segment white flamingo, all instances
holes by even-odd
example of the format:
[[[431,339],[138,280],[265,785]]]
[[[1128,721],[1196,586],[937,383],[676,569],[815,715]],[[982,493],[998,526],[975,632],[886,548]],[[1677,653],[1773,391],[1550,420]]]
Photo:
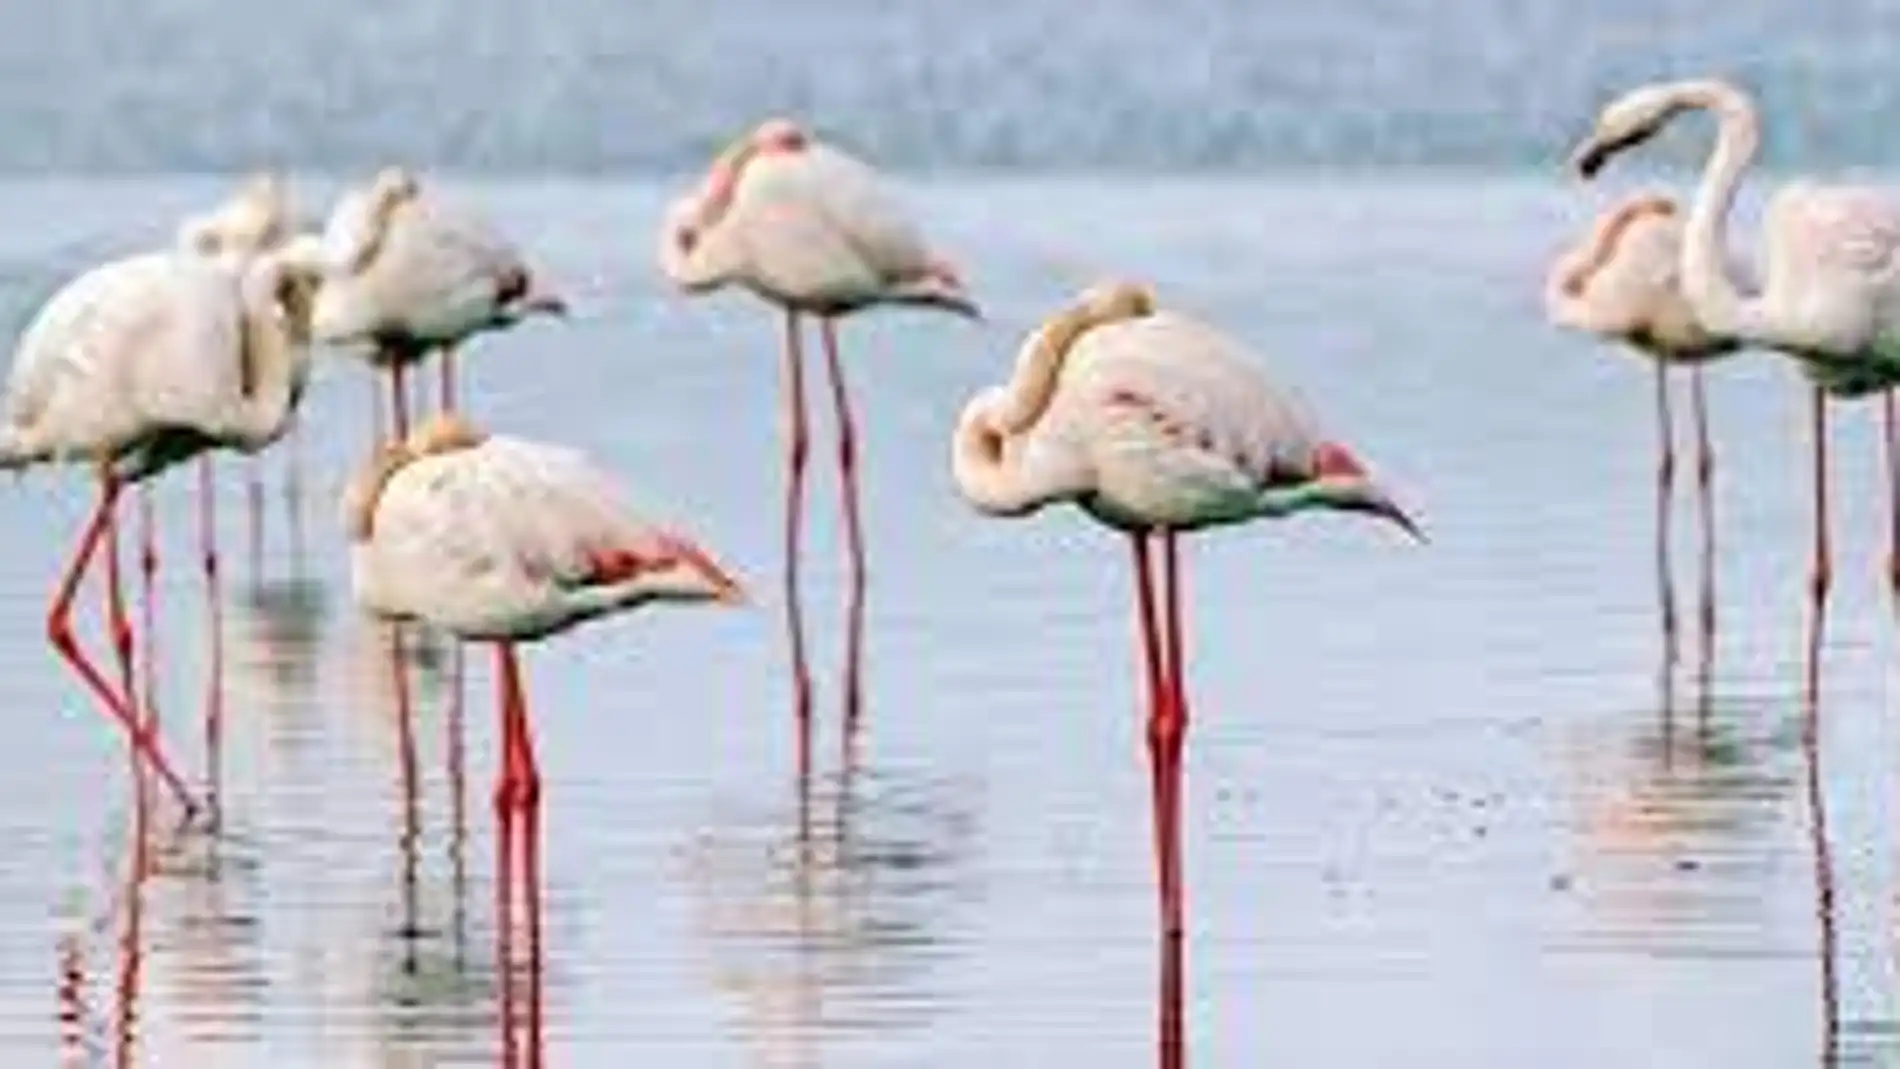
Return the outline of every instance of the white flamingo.
[[[183,250],[225,260],[234,266],[241,266],[257,255],[285,245],[292,237],[293,207],[283,179],[274,172],[260,172],[248,176],[231,197],[214,209],[188,217],[178,227],[177,244]]]
[[[434,350],[441,350],[441,405],[444,412],[455,408],[454,350],[481,332],[505,329],[535,315],[565,315],[568,307],[560,297],[544,290],[518,250],[481,215],[425,189],[411,171],[390,166],[379,172],[367,186],[345,193],[333,210],[322,237],[327,272],[314,312],[313,329],[318,341],[335,344],[370,344],[369,362],[390,374],[396,437],[407,434],[406,370]]]
[[[255,453],[284,433],[303,387],[308,364],[307,325],[315,273],[288,255],[265,255],[237,274],[200,257],[163,252],[120,259],[88,271],[56,293],[27,327],[15,350],[0,422],[0,468],[21,468],[43,463],[83,464],[96,474],[99,497],[49,609],[48,640],[131,737],[136,752],[148,760],[188,811],[196,811],[188,791],[147,726],[133,712],[132,633],[124,612],[115,550],[108,553],[110,621],[122,679],[116,689],[81,651],[72,633],[71,612],[77,589],[101,544],[116,545],[115,507],[123,489],[216,447]]]
[[[314,239],[293,235],[294,209],[285,181],[276,172],[264,171],[249,175],[231,196],[215,208],[188,217],[179,225],[175,243],[182,252],[205,257],[239,273],[260,255],[286,248],[294,239],[304,243],[294,255],[305,263],[314,263]],[[208,451],[199,458],[200,550],[210,631],[209,674],[205,718],[210,782],[218,782],[222,696],[223,636],[219,556],[216,544],[215,457]],[[149,702],[155,690],[150,678],[155,664],[152,597],[157,563],[150,485],[140,487],[147,644],[145,693]],[[253,454],[248,464],[247,496],[249,541],[252,575],[260,575],[263,537],[263,484],[260,458]],[[301,492],[301,452],[294,411],[288,433],[289,473],[286,494],[293,545],[301,541],[297,506]]]
[[[1097,286],[1032,334],[1021,347],[1010,382],[978,393],[966,406],[955,430],[951,453],[952,475],[963,497],[984,514],[1015,518],[1065,500],[1131,537],[1150,708],[1148,741],[1154,777],[1155,834],[1164,938],[1163,1049],[1179,1050],[1181,907],[1179,845],[1179,767],[1187,720],[1176,534],[1203,528],[1319,510],[1357,511],[1383,517],[1419,538],[1419,531],[1346,447],[1323,437],[1295,399],[1269,382],[1240,344],[1194,319],[1156,308],[1150,290],[1126,284]],[[1163,594],[1156,595],[1150,549],[1160,542]]]
[[[851,573],[846,685],[846,724],[854,723],[858,707],[865,561],[857,479],[857,432],[835,338],[837,317],[881,305],[922,306],[977,319],[979,314],[957,271],[931,252],[921,233],[875,170],[859,159],[817,139],[788,119],[769,119],[727,148],[715,161],[697,190],[670,203],[660,233],[658,261],[665,276],[688,293],[703,293],[736,284],[785,310],[785,387],[789,421],[785,531],[787,623],[791,643],[799,723],[808,724],[810,683],[802,649],[797,573],[807,440],[799,313],[819,317],[836,416],[843,511]]]
[[[1702,541],[1702,633],[1706,643],[1714,632],[1713,567],[1714,543],[1713,496],[1713,452],[1710,439],[1704,373],[1705,362],[1736,352],[1736,343],[1707,331],[1695,317],[1679,284],[1682,225],[1677,203],[1657,194],[1635,194],[1623,199],[1599,216],[1583,240],[1560,256],[1545,280],[1545,309],[1552,323],[1623,343],[1654,362],[1658,444],[1656,555],[1665,639],[1669,660],[1675,659],[1676,629],[1669,557],[1669,514],[1675,466],[1669,376],[1671,366],[1687,366],[1691,379],[1694,420],[1699,451],[1697,469]]]
[[[425,422],[406,441],[386,447],[351,483],[345,494],[354,597],[365,610],[388,621],[423,621],[465,640],[495,644],[503,756],[494,796],[499,824],[497,880],[498,975],[504,976],[504,1064],[515,1064],[509,972],[515,833],[520,826],[531,976],[540,976],[539,776],[515,646],[567,630],[582,622],[655,602],[739,602],[740,585],[693,542],[629,512],[614,481],[576,451],[511,437],[486,436],[452,413]],[[538,985],[531,989],[528,1012],[529,1058],[540,1050]]]
[[[1677,115],[1687,110],[1709,110],[1719,124],[1716,142],[1691,208],[1683,235],[1681,286],[1696,317],[1711,332],[1795,356],[1812,381],[1815,536],[1812,574],[1813,642],[1818,643],[1831,572],[1826,499],[1827,400],[1886,391],[1884,411],[1890,476],[1900,475],[1900,441],[1896,440],[1892,387],[1900,381],[1900,201],[1880,189],[1799,181],[1781,187],[1768,202],[1762,239],[1761,288],[1745,293],[1726,270],[1725,219],[1760,141],[1756,109],[1746,93],[1722,80],[1698,79],[1645,85],[1614,100],[1602,110],[1592,133],[1573,151],[1572,163],[1585,178],[1594,176],[1612,157],[1649,139]],[[1900,509],[1896,509],[1890,572],[1900,593]]]

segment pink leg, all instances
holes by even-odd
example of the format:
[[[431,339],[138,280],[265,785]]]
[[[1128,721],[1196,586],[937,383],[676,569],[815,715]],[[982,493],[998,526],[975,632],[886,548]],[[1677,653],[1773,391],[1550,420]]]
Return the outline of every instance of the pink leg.
[[[514,923],[513,888],[515,873],[514,835],[516,812],[514,801],[518,783],[515,748],[512,742],[512,698],[506,666],[508,645],[497,644],[497,664],[498,704],[502,765],[494,791],[493,801],[497,824],[496,896],[495,919],[497,934],[497,959],[496,972],[501,998],[502,1065],[506,1069],[518,1067],[512,937]]]
[[[1670,555],[1670,516],[1675,466],[1673,430],[1667,367],[1659,361],[1655,366],[1655,391],[1659,461],[1657,472],[1655,559],[1666,662],[1673,666],[1677,661],[1678,637]]]
[[[1826,395],[1818,386],[1812,389],[1813,479],[1815,521],[1812,571],[1810,587],[1811,601],[1808,668],[1810,673],[1809,688],[1812,693],[1818,690],[1819,657],[1825,629],[1825,607],[1831,581],[1830,550],[1827,492],[1827,444],[1828,428]]]
[[[389,624],[389,635],[391,678],[396,700],[399,773],[401,796],[409,803],[405,815],[412,823],[416,817],[413,810],[418,794],[418,762],[414,730],[413,710],[408,687],[407,668],[404,655],[404,624]]]
[[[541,882],[541,786],[517,655],[512,644],[503,644],[503,678],[510,695],[509,707],[516,783],[513,800],[521,827],[524,903],[528,928],[528,976],[526,1060],[529,1069],[541,1069],[544,1046],[542,1022],[543,967]]]
[[[794,680],[795,723],[798,736],[798,763],[802,780],[810,769],[811,714],[811,683],[805,650],[798,574],[801,532],[801,517],[808,446],[800,332],[796,312],[786,312],[784,373],[788,423],[786,509],[784,537],[786,622]]]
[[[457,971],[464,967],[466,956],[466,906],[467,884],[466,845],[468,833],[467,815],[465,723],[466,705],[459,692],[446,717],[447,770],[450,783],[451,830],[450,852],[452,869],[453,907],[453,934]],[[462,648],[458,643],[456,649],[459,657]]]
[[[199,477],[201,558],[208,623],[208,670],[203,723],[207,769],[209,815],[214,824],[219,820],[222,776],[222,731],[224,648],[219,557],[216,546],[216,489],[215,466],[210,453],[200,458]]]
[[[116,1069],[130,1069],[137,1064],[136,1051],[139,1015],[137,1005],[141,987],[143,958],[143,884],[151,870],[149,851],[150,830],[149,825],[150,793],[145,769],[139,769],[134,776],[134,813],[131,849],[122,893],[125,905],[124,925],[121,934],[117,975],[117,1014],[115,1020],[114,1052]]]
[[[117,692],[88,657],[80,650],[72,630],[71,616],[78,589],[88,565],[104,541],[122,487],[119,480],[108,473],[102,475],[100,495],[93,514],[81,536],[47,615],[48,641],[128,735],[135,753],[151,764],[189,815],[196,810],[188,791],[164,755],[152,732],[133,715],[127,695]]]
[[[140,662],[141,672],[142,711],[145,722],[155,727],[158,720],[156,665],[158,657],[156,614],[156,586],[158,563],[153,494],[150,482],[141,485],[139,494],[140,520],[141,626],[146,637],[143,657]]]
[[[1189,717],[1185,694],[1184,632],[1182,610],[1184,576],[1178,562],[1177,535],[1171,531],[1162,534],[1165,617],[1163,644],[1168,693],[1168,713],[1151,731],[1150,744],[1159,764],[1158,840],[1163,846],[1161,873],[1163,923],[1161,1045],[1164,1065],[1179,1067],[1184,1057],[1184,939],[1181,828],[1181,801],[1182,753]]]
[[[119,533],[115,507],[113,516],[109,517],[105,535],[107,577],[106,586],[106,608],[109,630],[117,661],[120,687],[129,708],[137,715],[138,705],[134,674],[135,662],[134,635],[125,603],[121,565]]]
[[[1132,534],[1138,623],[1149,699],[1147,731],[1153,793],[1151,802],[1154,824],[1154,849],[1161,890],[1163,928],[1160,1005],[1158,1034],[1164,1069],[1178,1069],[1171,1052],[1178,1052],[1179,993],[1178,942],[1167,938],[1169,869],[1173,855],[1164,751],[1161,739],[1171,715],[1173,684],[1165,661],[1168,655],[1155,592],[1155,578],[1151,558],[1151,534]]]
[[[1713,483],[1715,463],[1711,439],[1704,370],[1700,364],[1692,369],[1693,402],[1699,450],[1697,472],[1701,524],[1702,578],[1700,617],[1704,665],[1711,663],[1716,629],[1716,579],[1715,575],[1716,541]]]
[[[828,316],[821,319],[823,338],[836,415],[842,505],[850,564],[845,691],[845,735],[847,750],[855,737],[862,703],[862,646],[865,606],[866,570],[857,469],[857,434],[837,345],[835,320]]]

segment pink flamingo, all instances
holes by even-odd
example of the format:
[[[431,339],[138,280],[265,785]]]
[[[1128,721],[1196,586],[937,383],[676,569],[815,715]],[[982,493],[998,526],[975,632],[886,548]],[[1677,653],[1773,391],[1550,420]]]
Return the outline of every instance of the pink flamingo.
[[[1553,323],[1625,343],[1654,362],[1658,443],[1656,560],[1667,661],[1676,661],[1676,617],[1669,558],[1669,515],[1675,466],[1668,372],[1672,365],[1689,368],[1698,448],[1697,479],[1701,521],[1702,571],[1701,629],[1705,648],[1714,635],[1714,583],[1713,452],[1710,438],[1704,375],[1706,362],[1734,353],[1738,345],[1703,328],[1680,289],[1679,272],[1682,227],[1675,201],[1655,194],[1638,194],[1626,198],[1598,217],[1585,239],[1561,256],[1546,278],[1545,312]]]
[[[864,162],[817,139],[789,120],[775,117],[732,144],[714,161],[699,190],[670,204],[661,231],[658,260],[662,273],[688,293],[703,293],[736,284],[785,309],[785,400],[789,419],[785,532],[787,627],[791,644],[801,763],[808,763],[810,681],[803,651],[797,568],[807,440],[799,313],[819,317],[836,417],[843,514],[851,568],[845,704],[848,740],[861,703],[860,674],[866,568],[857,478],[857,432],[836,341],[836,318],[882,304],[932,307],[974,319],[980,316],[957,272],[934,254],[877,172]]]
[[[285,433],[302,390],[308,366],[307,323],[315,273],[287,256],[267,255],[237,274],[195,256],[157,252],[118,260],[90,270],[57,292],[27,327],[15,350],[0,422],[0,468],[20,468],[42,463],[82,464],[92,470],[100,488],[97,501],[46,617],[49,642],[129,736],[136,754],[147,760],[190,817],[197,807],[149,726],[136,715],[132,680],[133,634],[124,610],[116,550],[116,506],[122,490],[214,448],[259,451]],[[109,620],[122,680],[116,689],[77,645],[70,617],[79,585],[102,543],[107,550]]]
[[[485,435],[458,416],[440,413],[405,440],[385,447],[346,490],[354,597],[371,614],[392,621],[422,620],[464,640],[493,643],[496,655],[503,757],[494,797],[498,825],[497,908],[499,972],[503,979],[504,1065],[517,1064],[509,972],[516,835],[520,836],[531,977],[541,973],[539,811],[540,783],[515,645],[559,633],[588,620],[655,602],[739,602],[743,598],[737,582],[693,542],[632,515],[613,480],[575,451],[516,438]],[[540,999],[538,985],[530,989],[527,1018],[528,1065],[540,1064]]]
[[[441,350],[441,408],[447,412],[456,409],[455,349],[477,334],[509,328],[530,317],[567,315],[565,300],[538,287],[538,280],[516,248],[477,213],[428,192],[411,172],[397,166],[381,170],[368,186],[346,193],[333,210],[322,237],[327,270],[313,317],[316,339],[331,344],[369,344],[371,365],[388,371],[396,437],[407,435],[409,419],[405,372],[434,350]]]
[[[286,255],[313,266],[316,251],[312,238],[295,235],[291,228],[294,211],[283,179],[273,172],[259,172],[248,177],[233,195],[213,209],[186,218],[179,226],[176,243],[180,250],[209,259],[240,274],[252,261],[267,253],[287,249],[294,240],[303,243]],[[199,457],[200,554],[209,626],[209,667],[204,718],[210,782],[217,783],[221,740],[214,735],[221,724],[223,653],[221,569],[216,543],[216,482],[214,454],[207,452]],[[140,503],[143,534],[144,626],[148,637],[144,689],[149,703],[157,691],[152,677],[157,660],[153,591],[158,567],[150,486],[141,486]],[[253,576],[260,575],[263,537],[263,485],[260,456],[253,455],[248,464],[248,507],[250,563]],[[286,490],[293,541],[299,538],[300,455],[294,411],[288,432],[290,476]]]
[[[1151,291],[1137,285],[1097,285],[1025,340],[1008,384],[985,389],[967,403],[952,442],[952,475],[962,495],[982,514],[1020,518],[1055,502],[1069,501],[1130,538],[1150,713],[1146,733],[1152,768],[1163,943],[1162,1051],[1181,1051],[1180,759],[1188,721],[1177,533],[1322,509],[1371,513],[1423,538],[1408,516],[1375,484],[1351,451],[1322,436],[1294,399],[1264,378],[1241,345],[1194,319],[1156,308]],[[1158,542],[1162,592],[1157,596],[1152,557]]]
[[[1591,133],[1574,149],[1570,162],[1585,179],[1595,176],[1613,157],[1650,139],[1683,111],[1706,110],[1716,118],[1717,136],[1684,228],[1680,262],[1682,290],[1697,320],[1713,333],[1794,356],[1811,381],[1815,521],[1811,591],[1810,646],[1819,649],[1831,576],[1826,480],[1827,403],[1830,396],[1847,399],[1883,393],[1887,464],[1894,494],[1889,571],[1895,594],[1900,597],[1900,449],[1892,390],[1900,381],[1900,252],[1900,196],[1883,189],[1802,180],[1781,187],[1769,201],[1764,218],[1761,286],[1744,290],[1729,270],[1724,221],[1761,139],[1754,101],[1740,88],[1715,78],[1644,84],[1604,106]]]

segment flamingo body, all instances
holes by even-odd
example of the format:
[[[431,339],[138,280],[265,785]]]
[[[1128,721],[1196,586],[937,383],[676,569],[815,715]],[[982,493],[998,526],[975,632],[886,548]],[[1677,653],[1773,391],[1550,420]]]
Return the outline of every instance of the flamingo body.
[[[1623,342],[1653,359],[1680,364],[1699,363],[1735,352],[1735,341],[1716,335],[1701,324],[1683,292],[1679,277],[1683,224],[1675,201],[1655,194],[1636,194],[1619,201],[1597,219],[1587,236],[1559,258],[1547,277],[1544,309],[1554,324]]]
[[[533,289],[533,274],[519,251],[487,219],[469,209],[414,186],[414,180],[397,171],[398,178],[381,177],[371,187],[346,194],[336,206],[320,240],[327,273],[312,319],[316,338],[329,343],[378,342],[370,357],[378,363],[419,360],[432,347],[456,344],[475,334],[509,327],[534,314],[563,311],[559,300]]]
[[[1198,320],[1152,307],[1146,294],[1133,289],[1098,289],[1031,336],[1024,346],[1011,384],[983,391],[966,407],[953,448],[953,475],[966,498],[980,510],[997,515],[1021,515],[1058,501],[1071,501],[1102,522],[1125,531],[1189,530],[1284,515],[1326,505],[1402,515],[1376,491],[1349,452],[1325,440],[1296,396],[1271,384],[1239,343]]]
[[[739,597],[737,584],[692,544],[645,521],[628,509],[614,480],[574,450],[513,437],[482,437],[457,420],[442,418],[425,426],[359,476],[347,499],[353,538],[352,571],[355,596],[362,606],[385,619],[420,619],[466,639],[511,641],[544,637],[597,617],[654,601],[729,601]]]
[[[694,196],[680,198],[669,207],[658,257],[664,273],[688,292],[704,292],[735,284],[790,310],[837,316],[884,303],[936,306],[974,317],[976,311],[955,274],[931,253],[920,229],[880,175],[861,159],[786,125],[766,123],[731,165],[721,161]]]
[[[268,315],[270,331],[284,331],[283,312],[267,304],[278,300],[283,268],[275,260],[238,276],[210,259],[162,251],[125,258],[88,271],[55,294],[23,332],[9,375],[0,438],[0,466],[87,460],[110,463],[121,478],[140,479],[214,445],[255,452],[281,436],[304,382],[303,348],[289,337],[277,336],[290,350],[269,391],[248,320]]]

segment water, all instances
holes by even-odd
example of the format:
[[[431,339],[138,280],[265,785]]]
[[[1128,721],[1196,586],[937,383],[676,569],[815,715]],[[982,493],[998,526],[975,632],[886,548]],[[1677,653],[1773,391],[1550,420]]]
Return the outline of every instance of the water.
[[[1555,178],[1556,161],[1609,93],[1646,78],[1722,71],[1759,92],[1772,167],[1842,171],[1900,164],[1887,130],[1900,5],[1617,0],[1581,6],[1406,0],[1288,7],[1215,0],[907,4],[811,0],[778,20],[739,0],[226,4],[77,0],[15,13],[0,44],[0,323],[19,324],[67,276],[110,255],[168,239],[171,221],[226,191],[226,170],[289,166],[306,211],[327,203],[338,180],[393,159],[423,167],[523,237],[579,314],[471,348],[467,399],[487,425],[585,447],[702,535],[756,590],[753,610],[654,612],[570,635],[528,656],[546,801],[549,1064],[810,1067],[1144,1065],[1157,1059],[1154,901],[1125,547],[1067,511],[1009,524],[972,516],[949,486],[945,435],[965,397],[1003,374],[1021,331],[1101,273],[1133,275],[1255,344],[1426,522],[1429,547],[1344,518],[1253,528],[1196,539],[1190,563],[1193,727],[1188,760],[1188,1043],[1192,1065],[1671,1067],[1889,1064],[1900,1052],[1892,714],[1895,613],[1884,589],[1886,502],[1869,405],[1836,423],[1836,587],[1814,747],[1804,746],[1805,408],[1788,367],[1749,356],[1713,370],[1721,519],[1718,646],[1705,664],[1697,640],[1693,523],[1678,521],[1684,663],[1664,676],[1650,556],[1653,454],[1648,368],[1542,323],[1536,296],[1546,262],[1604,200]],[[121,747],[38,636],[52,576],[88,502],[71,479],[34,476],[0,491],[0,668],[17,722],[0,773],[0,1048],[9,1064],[310,1067],[496,1065],[498,1045],[490,790],[497,760],[489,659],[473,650],[460,762],[437,645],[417,668],[420,789],[405,794],[381,637],[349,608],[334,493],[369,438],[363,370],[327,359],[310,400],[292,529],[285,454],[265,461],[265,555],[249,555],[242,462],[220,464],[228,639],[225,836],[170,849],[153,879],[129,885],[130,794]],[[815,782],[799,796],[780,615],[776,325],[749,301],[669,296],[649,262],[662,197],[738,129],[769,112],[791,112],[905,175],[931,232],[966,267],[991,318],[982,327],[893,313],[844,330],[861,415],[873,580],[865,730],[856,762],[838,756],[843,577],[827,421],[819,420],[804,589],[822,717]],[[189,477],[160,488],[162,714],[194,770],[206,670]],[[1704,130],[1651,149],[1665,165],[1697,162]]]
[[[1652,453],[1648,368],[1541,324],[1535,297],[1543,263],[1595,205],[1575,189],[1531,178],[925,180],[913,198],[987,300],[985,326],[894,313],[847,326],[843,339],[861,405],[873,578],[865,735],[854,768],[837,759],[842,568],[825,420],[819,424],[805,594],[823,727],[803,841],[779,611],[775,325],[747,300],[667,297],[652,272],[647,239],[668,186],[637,182],[457,183],[532,244],[580,309],[576,319],[478,343],[467,360],[470,406],[488,425],[577,444],[624,472],[655,507],[682,516],[755,587],[755,609],[657,612],[591,628],[532,651],[527,669],[547,790],[548,1045],[553,1065],[607,1067],[649,1054],[681,1066],[1134,1065],[1155,1059],[1153,899],[1125,546],[1068,511],[1013,524],[977,518],[953,496],[944,436],[965,396],[1003,374],[1021,330],[1099,271],[1131,273],[1253,342],[1424,519],[1429,547],[1344,518],[1229,531],[1197,540],[1190,556],[1193,728],[1188,757],[1189,1041],[1193,1064],[1763,1066],[1815,1064],[1825,1035],[1817,861],[1800,735],[1806,474],[1794,373],[1769,359],[1740,358],[1712,374],[1721,516],[1719,644],[1706,690],[1697,684],[1693,524],[1678,524],[1685,662],[1664,691],[1650,557]],[[241,464],[226,461],[219,505],[229,596],[228,836],[184,846],[144,888],[129,1014],[122,989],[128,791],[120,747],[37,636],[50,576],[85,507],[83,488],[61,477],[26,478],[0,495],[0,607],[16,624],[0,653],[17,725],[0,767],[0,1044],[19,1065],[59,1059],[61,975],[77,973],[79,1064],[104,1064],[131,1034],[135,1064],[321,1066],[495,1064],[491,784],[496,764],[488,658],[472,650],[459,834],[438,649],[419,674],[421,789],[408,818],[381,646],[348,606],[334,490],[368,437],[365,373],[327,359],[310,398],[301,553],[284,517],[285,457],[267,460],[266,557],[249,559]],[[1895,1054],[1891,669],[1896,652],[1873,422],[1859,413],[1838,421],[1837,590],[1820,701],[1838,1032],[1849,1065]],[[60,277],[218,189],[205,180],[57,180],[0,186],[0,304],[22,316]],[[160,488],[163,715],[193,768],[204,670],[189,478]]]

